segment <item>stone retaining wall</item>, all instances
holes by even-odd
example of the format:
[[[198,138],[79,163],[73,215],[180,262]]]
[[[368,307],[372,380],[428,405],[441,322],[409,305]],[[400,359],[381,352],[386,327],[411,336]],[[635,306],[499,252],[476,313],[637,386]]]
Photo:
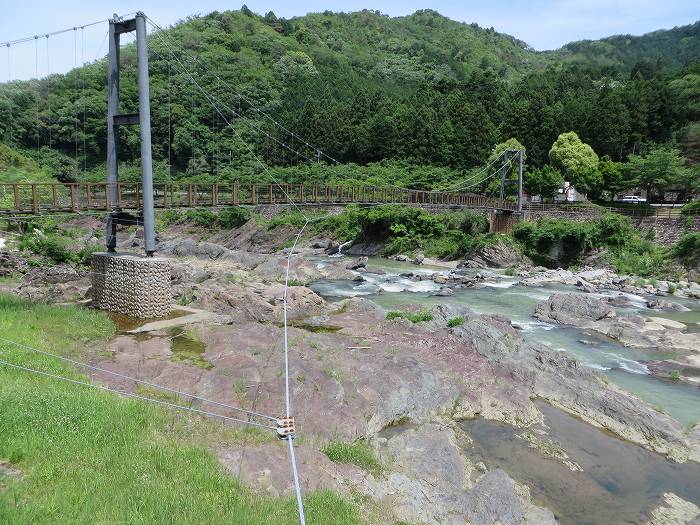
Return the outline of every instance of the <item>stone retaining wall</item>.
[[[685,232],[700,232],[700,215],[694,216],[662,217],[651,216],[645,217],[630,217],[633,225],[644,234],[651,228],[655,233],[655,242],[664,245],[671,245],[678,241]],[[594,208],[583,208],[574,210],[560,210],[556,209],[546,210],[527,211],[524,217],[528,220],[535,220],[542,218],[567,219],[577,221],[587,221],[599,219],[602,213]]]
[[[101,253],[92,254],[92,304],[97,308],[137,318],[155,318],[164,317],[170,314],[172,301],[170,264],[165,259],[144,257],[127,254]]]

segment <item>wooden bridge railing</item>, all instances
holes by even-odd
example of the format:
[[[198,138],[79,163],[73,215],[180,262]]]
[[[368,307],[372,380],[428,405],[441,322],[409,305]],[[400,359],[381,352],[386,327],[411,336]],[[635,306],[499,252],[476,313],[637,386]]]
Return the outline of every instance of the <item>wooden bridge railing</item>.
[[[244,184],[200,184],[154,183],[154,206],[161,209],[253,205],[295,204],[310,205],[342,205],[352,203],[372,204],[393,203],[495,209],[514,211],[516,204],[471,193],[436,192],[364,185]],[[116,183],[116,202],[110,202],[110,185],[103,183],[14,183],[0,185],[0,215],[90,211],[117,208],[126,209],[137,209],[141,207],[142,192],[140,183]]]

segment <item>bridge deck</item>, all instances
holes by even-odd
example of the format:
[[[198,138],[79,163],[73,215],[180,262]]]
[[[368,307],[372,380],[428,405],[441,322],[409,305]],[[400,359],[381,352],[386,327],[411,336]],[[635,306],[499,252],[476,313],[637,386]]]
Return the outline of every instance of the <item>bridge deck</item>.
[[[515,204],[472,193],[438,192],[363,185],[245,184],[183,184],[161,183],[154,185],[154,206],[159,209],[287,204],[316,205],[377,204],[417,204],[511,211],[515,211]],[[116,208],[127,210],[140,209],[142,201],[141,183],[116,183],[116,202],[110,202],[110,185],[103,183],[16,183],[11,184],[0,184],[0,215],[11,215],[108,210]]]

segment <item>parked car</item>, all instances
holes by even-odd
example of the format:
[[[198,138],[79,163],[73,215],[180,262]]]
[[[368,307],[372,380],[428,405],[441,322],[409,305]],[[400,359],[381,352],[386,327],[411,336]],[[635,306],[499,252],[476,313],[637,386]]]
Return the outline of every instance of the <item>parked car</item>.
[[[642,197],[636,196],[623,196],[619,201],[619,202],[628,203],[633,203],[637,204],[642,203],[646,203],[647,199]]]

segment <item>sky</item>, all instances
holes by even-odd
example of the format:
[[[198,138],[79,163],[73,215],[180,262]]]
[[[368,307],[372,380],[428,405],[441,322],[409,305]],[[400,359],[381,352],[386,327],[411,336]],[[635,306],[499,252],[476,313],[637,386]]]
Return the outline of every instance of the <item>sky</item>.
[[[420,9],[433,9],[455,20],[478,24],[519,38],[538,50],[555,49],[570,41],[599,38],[616,34],[641,34],[658,29],[666,29],[700,20],[700,2],[696,0],[525,0],[520,2],[503,0],[429,0],[390,0],[309,0],[292,2],[284,0],[114,0],[110,2],[103,0],[0,0],[3,5],[0,20],[0,43],[40,34],[39,39],[9,47],[0,46],[0,82],[67,71],[84,61],[89,62],[106,54],[107,22],[74,31],[73,27],[108,18],[115,12],[122,14],[142,10],[161,26],[169,25],[190,15],[218,10],[237,9],[245,2],[253,11],[263,14],[271,10],[279,17],[293,17],[316,11],[353,11],[365,8],[378,10],[392,16],[406,15]],[[46,38],[40,35],[68,28],[72,30],[64,34]]]

